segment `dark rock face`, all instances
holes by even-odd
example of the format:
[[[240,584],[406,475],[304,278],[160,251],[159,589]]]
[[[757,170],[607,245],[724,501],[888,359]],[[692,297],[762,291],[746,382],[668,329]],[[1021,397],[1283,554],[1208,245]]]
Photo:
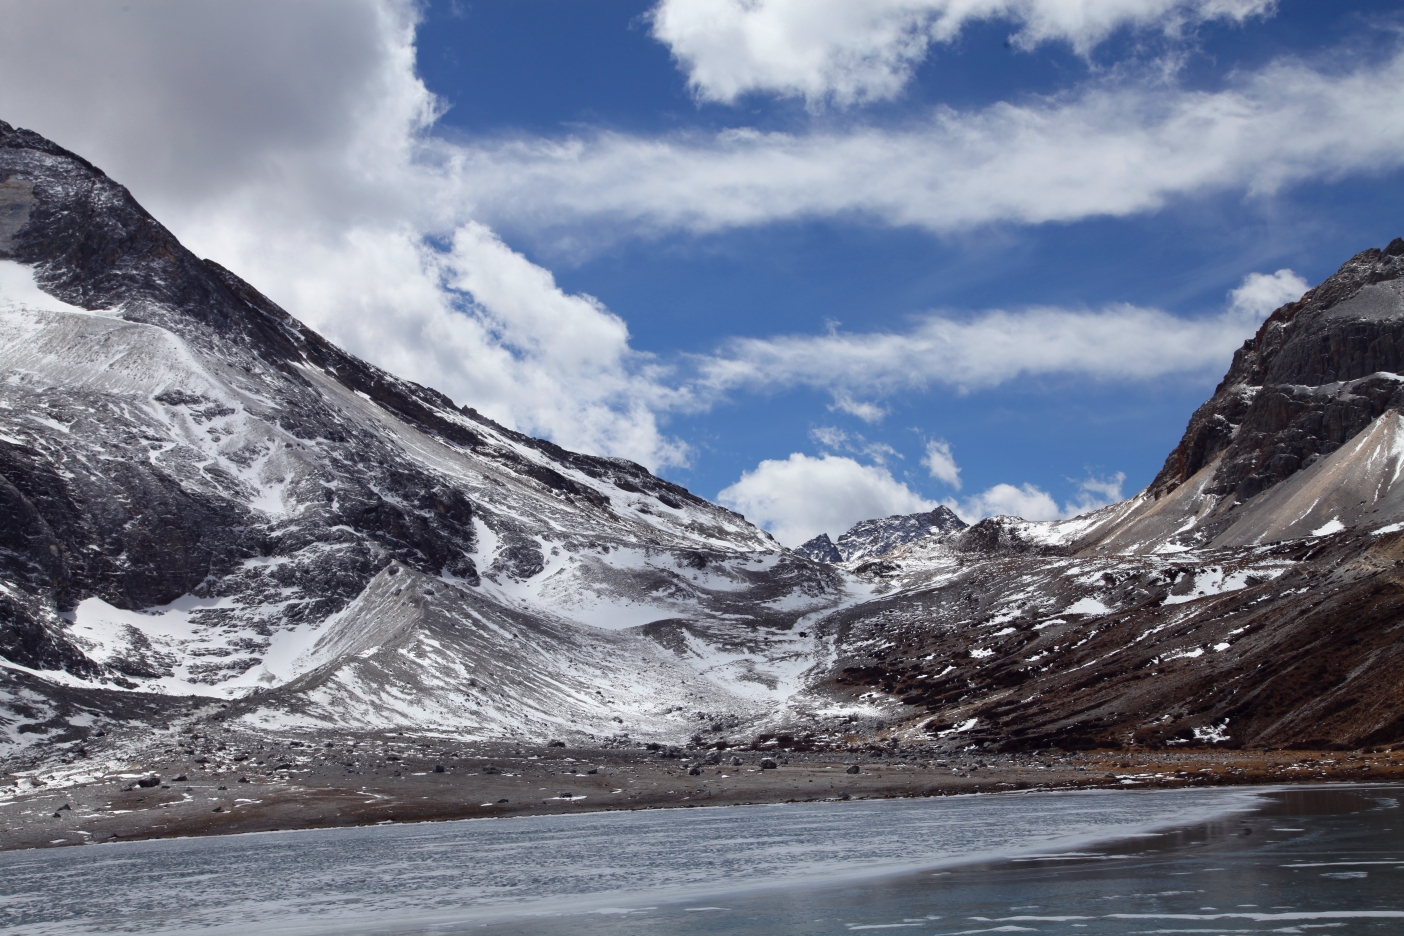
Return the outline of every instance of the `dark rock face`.
[[[1034,551],[1040,549],[1022,538],[1020,534],[1020,526],[1027,525],[1009,517],[990,517],[982,520],[964,530],[953,544],[962,550],[975,553],[1018,553]]]
[[[1346,262],[1338,272],[1298,300],[1275,311],[1234,357],[1232,366],[1212,398],[1195,412],[1183,438],[1147,490],[1158,498],[1172,491],[1217,458],[1222,461],[1206,494],[1232,497],[1233,501],[1244,502],[1340,446],[1388,409],[1404,404],[1404,344],[1404,239],[1396,239],[1383,249],[1367,249]]]
[[[822,533],[794,549],[795,553],[818,562],[832,563],[876,557],[904,544],[929,536],[955,532],[966,528],[966,524],[945,506],[939,506],[930,512],[905,515],[897,515],[859,522],[839,537],[836,544],[826,533]]]
[[[887,552],[896,547],[927,536],[953,532],[964,529],[967,525],[945,506],[939,506],[930,512],[907,515],[896,515],[880,519],[862,521],[841,535],[835,544],[836,550],[845,561],[874,557]]]
[[[795,553],[818,562],[835,563],[844,559],[826,532],[822,533],[794,549]]]
[[[34,670],[64,670],[82,676],[96,676],[101,668],[91,661],[63,630],[63,621],[57,617],[42,595],[35,595],[16,590],[0,592],[0,657]]]

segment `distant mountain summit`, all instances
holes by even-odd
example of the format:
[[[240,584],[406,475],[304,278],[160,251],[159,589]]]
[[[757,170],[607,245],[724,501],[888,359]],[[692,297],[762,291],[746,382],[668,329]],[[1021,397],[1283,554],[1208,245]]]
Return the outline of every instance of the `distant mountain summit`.
[[[928,512],[894,516],[861,521],[842,534],[836,544],[824,533],[796,548],[795,552],[817,561],[830,563],[866,559],[881,555],[897,547],[929,536],[955,532],[969,526],[947,507],[939,506]]]
[[[795,548],[794,552],[818,562],[834,563],[843,561],[843,557],[827,533],[821,533],[815,537]]]

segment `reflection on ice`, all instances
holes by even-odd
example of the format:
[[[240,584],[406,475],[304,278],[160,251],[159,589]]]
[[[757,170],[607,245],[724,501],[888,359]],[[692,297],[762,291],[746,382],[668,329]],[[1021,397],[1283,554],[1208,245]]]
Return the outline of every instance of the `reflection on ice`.
[[[0,855],[5,916],[0,931],[39,934],[208,932],[218,934],[442,933],[547,934],[810,934],[889,929],[925,933],[1029,932],[1075,934],[1161,932],[1395,932],[1404,918],[1404,840],[1377,820],[1399,802],[1380,788],[1281,791],[1192,790],[952,797],[932,800],[804,804],[541,817],[139,843]]]

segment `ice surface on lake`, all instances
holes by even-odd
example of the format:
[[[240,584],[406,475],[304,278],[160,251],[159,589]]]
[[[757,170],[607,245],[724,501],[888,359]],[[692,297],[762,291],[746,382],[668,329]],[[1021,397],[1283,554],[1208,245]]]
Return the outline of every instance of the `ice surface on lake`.
[[[300,934],[405,932],[531,915],[619,910],[785,885],[835,883],[983,859],[1076,850],[1096,840],[1134,836],[1161,827],[1247,811],[1258,801],[1255,793],[1223,789],[1006,795],[605,813],[155,841],[0,854],[1,933],[49,934],[120,933]]]

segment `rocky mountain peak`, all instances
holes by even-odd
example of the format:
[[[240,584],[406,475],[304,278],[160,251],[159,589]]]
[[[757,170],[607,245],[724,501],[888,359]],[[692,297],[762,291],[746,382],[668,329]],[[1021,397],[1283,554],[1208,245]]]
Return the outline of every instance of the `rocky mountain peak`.
[[[968,525],[946,506],[937,506],[933,511],[861,521],[842,534],[835,544],[827,534],[821,534],[797,548],[795,552],[820,562],[854,561],[878,556],[904,544],[929,536],[959,531]]]
[[[1162,498],[1217,459],[1219,464],[1208,494],[1246,501],[1343,444],[1388,409],[1404,402],[1404,305],[1404,238],[1397,238],[1383,249],[1367,249],[1347,261],[1335,274],[1297,300],[1278,308],[1235,354],[1230,369],[1212,397],[1195,412],[1182,439],[1148,489],[1150,497]]]
[[[796,553],[818,562],[833,563],[843,561],[843,557],[827,533],[821,533],[793,550]]]

